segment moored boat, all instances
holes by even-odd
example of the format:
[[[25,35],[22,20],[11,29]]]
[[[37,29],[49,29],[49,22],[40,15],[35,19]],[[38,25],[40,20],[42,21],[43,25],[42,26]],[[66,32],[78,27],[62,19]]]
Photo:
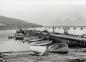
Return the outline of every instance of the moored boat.
[[[48,51],[56,53],[68,53],[69,49],[67,44],[65,43],[54,43],[56,44],[52,44],[48,49]]]
[[[38,55],[42,55],[46,52],[47,48],[47,46],[30,46],[30,50],[36,54]]]
[[[52,41],[46,40],[40,40],[42,41],[32,42],[31,41],[31,45],[35,45],[39,46],[42,45],[40,46],[44,45],[48,45],[52,43]]]
[[[16,33],[18,34],[15,34],[15,39],[23,39],[24,38],[24,34],[20,33]]]
[[[25,37],[24,40],[25,41],[33,42],[36,41],[43,40],[43,38],[39,38],[38,36],[33,36],[29,37]]]
[[[2,57],[4,56],[0,51],[0,62],[6,62],[6,60]]]
[[[15,37],[10,35],[9,37],[8,35],[8,39],[16,38]]]

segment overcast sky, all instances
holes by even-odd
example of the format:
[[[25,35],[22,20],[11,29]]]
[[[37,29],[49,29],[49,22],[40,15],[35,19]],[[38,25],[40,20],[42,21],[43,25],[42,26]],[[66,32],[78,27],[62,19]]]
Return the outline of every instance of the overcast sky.
[[[86,1],[84,0],[0,0],[0,15],[7,16],[7,17],[11,17],[24,20],[28,22],[35,23],[43,25],[56,25],[54,26],[59,25],[86,25]]]

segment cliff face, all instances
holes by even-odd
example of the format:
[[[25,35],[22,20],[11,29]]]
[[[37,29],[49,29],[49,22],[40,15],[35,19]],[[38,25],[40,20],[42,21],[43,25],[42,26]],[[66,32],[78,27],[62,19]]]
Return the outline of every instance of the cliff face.
[[[7,29],[11,29],[22,28],[26,28],[37,27],[41,27],[41,25],[39,25],[32,23],[28,23],[22,20],[17,19],[8,17],[2,16],[0,16],[0,27],[1,31],[3,28],[4,30]]]

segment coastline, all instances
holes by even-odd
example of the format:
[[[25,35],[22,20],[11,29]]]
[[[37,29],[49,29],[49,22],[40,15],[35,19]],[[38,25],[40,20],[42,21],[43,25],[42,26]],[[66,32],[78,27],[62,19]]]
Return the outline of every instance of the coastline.
[[[68,54],[64,54],[54,53],[47,52],[42,56],[34,55],[32,52],[24,51],[20,53],[21,52],[16,53],[12,53],[11,55],[5,56],[3,57],[5,58],[7,62],[70,62],[72,60],[78,59],[82,60],[80,59],[85,60],[86,58],[86,53],[81,52],[81,49],[71,49],[70,50]],[[77,52],[75,51],[77,50]],[[12,54],[13,54],[14,55],[12,55]]]

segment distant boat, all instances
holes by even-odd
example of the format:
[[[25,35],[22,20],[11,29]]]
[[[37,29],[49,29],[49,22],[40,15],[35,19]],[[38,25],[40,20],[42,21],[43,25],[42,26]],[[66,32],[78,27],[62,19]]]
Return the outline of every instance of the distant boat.
[[[17,35],[16,33],[14,37],[17,39],[23,39],[24,38],[24,34],[20,33],[17,33]]]
[[[42,55],[46,52],[47,48],[47,46],[30,46],[30,50],[36,54],[38,55]]]
[[[9,38],[8,39],[16,38],[15,37],[11,35],[7,37]]]

